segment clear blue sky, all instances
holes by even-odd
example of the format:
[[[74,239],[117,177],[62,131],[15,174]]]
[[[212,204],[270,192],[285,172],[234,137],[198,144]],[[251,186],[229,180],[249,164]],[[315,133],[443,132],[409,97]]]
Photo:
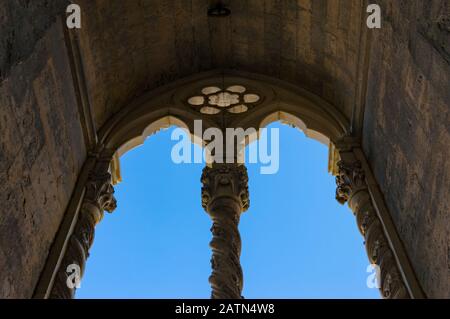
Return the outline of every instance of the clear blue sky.
[[[327,172],[328,148],[316,141],[307,138],[297,129],[275,123],[269,126],[280,128],[280,169],[276,175],[260,175],[260,164],[248,164],[251,208],[242,215],[240,226],[242,241],[241,261],[244,273],[244,298],[380,298],[378,290],[367,288],[368,264],[362,237],[357,230],[355,218],[347,206],[341,206],[334,200],[335,188],[334,177]],[[106,214],[102,222],[97,226],[95,239],[82,283],[76,294],[76,298],[210,298],[209,274],[211,252],[209,246],[211,221],[201,206],[200,181],[203,164],[174,164],[171,159],[171,149],[177,142],[170,139],[172,128],[150,137],[144,145],[129,152],[121,158],[123,182],[115,187],[118,207],[113,214]]]

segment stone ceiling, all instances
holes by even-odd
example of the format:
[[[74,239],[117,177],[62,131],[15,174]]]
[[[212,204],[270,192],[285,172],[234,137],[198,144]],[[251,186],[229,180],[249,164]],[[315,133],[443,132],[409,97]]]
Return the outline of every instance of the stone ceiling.
[[[358,63],[360,52],[361,26],[365,19],[365,9],[362,1],[356,0],[263,0],[230,0],[225,2],[232,14],[224,18],[207,17],[208,1],[202,0],[128,1],[80,0],[76,2],[82,7],[82,29],[78,31],[81,53],[90,101],[97,128],[101,127],[109,117],[134,98],[146,91],[199,72],[217,69],[230,69],[263,74],[281,79],[300,86],[323,98],[340,109],[350,119],[357,89]]]

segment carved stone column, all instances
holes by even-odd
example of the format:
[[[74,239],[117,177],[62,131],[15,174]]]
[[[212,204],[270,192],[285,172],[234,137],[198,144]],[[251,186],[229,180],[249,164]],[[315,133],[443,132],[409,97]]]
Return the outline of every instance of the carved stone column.
[[[238,164],[213,164],[213,166],[204,168],[201,180],[203,185],[202,190],[202,206],[210,216],[213,222],[211,230],[213,238],[210,244],[213,253],[211,261],[212,269],[212,273],[209,279],[212,289],[211,299],[242,299],[241,293],[243,288],[243,275],[240,263],[241,244],[241,240],[238,228],[241,213],[247,210],[249,206],[248,177],[246,167]]]
[[[68,242],[66,251],[58,270],[51,292],[50,298],[70,299],[74,297],[76,287],[70,288],[68,282],[70,279],[67,271],[67,267],[73,264],[79,267],[81,276],[83,275],[86,261],[89,255],[89,251],[94,239],[95,226],[103,217],[105,210],[111,213],[116,207],[116,201],[113,195],[114,191],[111,181],[111,176],[108,171],[111,157],[99,159],[87,182],[85,195],[81,206],[76,224]]]
[[[403,298],[410,298],[408,292],[398,268],[396,261],[386,236],[381,222],[374,207],[365,179],[365,175],[360,162],[349,154],[341,154],[342,160],[337,163],[338,169],[338,173],[336,177],[337,190],[336,191],[336,199],[342,204],[347,203],[354,213],[356,217],[358,227],[365,240],[365,245],[369,260],[373,264],[377,265],[380,268],[378,273],[381,293],[384,298],[392,299]]]

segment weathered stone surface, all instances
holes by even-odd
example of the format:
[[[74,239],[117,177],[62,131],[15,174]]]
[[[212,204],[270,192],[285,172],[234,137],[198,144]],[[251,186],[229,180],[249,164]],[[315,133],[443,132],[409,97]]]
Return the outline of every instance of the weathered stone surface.
[[[380,1],[385,14],[382,29],[375,32],[372,46],[364,130],[364,149],[376,177],[382,189],[392,216],[420,281],[428,297],[450,297],[450,262],[449,258],[450,232],[450,206],[448,198],[450,190],[450,67],[448,46],[450,37],[448,25],[449,13],[449,2],[438,1],[401,1],[394,4],[390,1]],[[447,21],[447,28],[441,28],[442,21]],[[446,38],[445,45],[440,41]]]
[[[83,137],[62,30],[60,23],[55,23],[35,45],[32,53],[21,63],[11,67],[8,77],[1,82],[0,87],[0,182],[0,201],[2,205],[0,209],[0,297],[15,298],[27,298],[31,297],[76,181],[80,169],[86,157]]]
[[[47,30],[56,20],[56,16],[61,13],[65,12],[65,9],[70,2],[69,0],[54,0],[50,1],[46,0],[14,0],[16,1],[9,0],[0,2],[0,82],[7,77],[11,68],[15,65],[24,61],[33,51],[38,40],[44,36]]]
[[[202,185],[202,206],[210,216],[213,222],[211,230],[213,237],[210,243],[213,252],[211,260],[212,273],[209,279],[212,289],[211,299],[241,299],[243,286],[243,272],[240,264],[241,244],[241,239],[238,227],[241,213],[248,209],[250,203],[249,198],[247,169],[244,165],[228,164],[220,164],[216,163],[209,167],[204,167],[201,179]]]
[[[111,183],[111,176],[108,171],[111,160],[110,153],[98,160],[95,166],[89,175],[89,178],[86,184],[86,191],[75,226],[69,240],[60,265],[55,278],[49,298],[66,299],[74,298],[76,288],[67,286],[69,276],[66,271],[67,267],[72,264],[80,265],[80,275],[83,275],[87,259],[89,255],[89,251],[93,243],[95,231],[95,227],[102,219],[105,211],[112,213],[116,207],[116,200],[114,197],[114,189]]]
[[[226,2],[233,13],[228,17],[221,19],[207,17],[208,0],[138,1],[105,1],[79,0],[84,20],[79,34],[88,87],[96,121],[98,127],[133,98],[145,91],[171,82],[177,79],[203,71],[220,68],[234,69],[274,76],[301,86],[324,98],[338,107],[350,118],[354,102],[361,19],[363,9],[359,0],[334,1],[320,0],[304,0],[300,1],[284,0],[231,0]]]
[[[212,19],[205,16],[209,0],[125,1],[77,0],[82,9],[82,29],[74,32],[78,36],[89,99],[98,129],[130,100],[146,91],[199,72],[222,68],[259,73],[288,81],[311,91],[339,108],[348,119],[352,119],[352,110],[362,85],[359,59],[363,54],[365,8],[360,0],[227,0],[232,13],[227,19]],[[449,3],[444,0],[380,0],[383,16],[382,29],[372,33],[363,141],[365,151],[420,281],[428,297],[450,297],[449,201],[450,181],[450,130]],[[10,1],[0,2],[0,204],[0,297],[30,297],[37,281],[70,196],[86,153],[61,24],[56,17],[66,9],[66,0]]]

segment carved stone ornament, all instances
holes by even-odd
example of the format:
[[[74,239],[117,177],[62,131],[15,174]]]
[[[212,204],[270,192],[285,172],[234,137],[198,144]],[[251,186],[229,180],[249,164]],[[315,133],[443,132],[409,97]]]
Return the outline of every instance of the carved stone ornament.
[[[89,250],[93,243],[96,224],[102,219],[105,210],[110,213],[116,208],[116,201],[113,195],[114,189],[111,183],[111,176],[107,170],[109,161],[99,161],[94,170],[90,175],[86,187],[86,191],[73,232],[70,237],[64,256],[60,265],[51,291],[50,298],[69,299],[74,297],[76,286],[72,280],[80,280],[83,275],[86,261],[89,255]],[[74,265],[80,269],[80,273],[69,273],[70,265]],[[75,278],[77,276],[81,277]]]
[[[336,199],[342,204],[347,203],[356,216],[358,227],[365,240],[365,245],[369,260],[374,265],[378,266],[379,271],[377,272],[380,292],[384,298],[410,298],[387,239],[381,222],[376,212],[366,184],[364,170],[362,169],[360,161],[340,161],[337,163],[338,169],[338,173],[336,177],[337,190],[336,191]]]
[[[202,190],[202,207],[208,211],[208,205],[213,202],[214,198],[217,198],[223,196],[235,199],[241,206],[241,211],[243,212],[247,210],[249,205],[248,177],[246,168],[244,165],[232,164],[214,164],[213,167],[205,167],[203,170],[201,181],[203,185]]]
[[[211,261],[212,271],[209,281],[212,287],[212,293],[211,297],[214,299],[240,299],[243,287],[243,275],[240,263],[241,244],[241,240],[238,228],[241,213],[247,210],[249,206],[248,177],[246,168],[242,165],[232,164],[213,164],[213,166],[204,168],[201,180],[203,184],[202,191],[202,206],[209,214],[213,222],[211,230],[213,238],[210,244],[213,253]]]

